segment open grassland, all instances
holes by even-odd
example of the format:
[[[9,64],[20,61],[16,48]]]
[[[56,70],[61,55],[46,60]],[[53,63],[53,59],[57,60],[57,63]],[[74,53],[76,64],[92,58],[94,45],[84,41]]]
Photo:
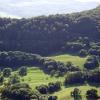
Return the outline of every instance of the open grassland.
[[[60,81],[63,82],[64,81],[64,77],[57,78],[53,77],[51,77],[51,76],[46,74],[41,70],[39,68],[33,67],[32,68],[28,68],[28,75],[23,77],[21,77],[21,82],[28,83],[33,90],[36,86],[42,85],[40,84],[44,84],[44,85],[49,83],[52,82]]]
[[[40,85],[43,84],[44,84],[44,85],[49,83],[52,82],[61,81],[63,84],[64,80],[64,77],[57,78],[53,77],[50,77],[50,75],[45,74],[43,71],[38,68],[34,67],[30,68],[28,68],[28,75],[23,77],[21,77],[22,82],[21,80],[21,82],[28,83],[32,89],[35,89],[35,87]],[[66,88],[63,86],[62,85],[62,89],[59,91],[54,93],[53,95],[58,96],[58,100],[73,100],[73,98],[71,98],[70,94],[71,90],[72,92],[74,88],[79,88],[81,90],[82,96],[82,100],[86,100],[86,96],[85,95],[86,91],[93,88],[98,90],[98,94],[100,95],[100,87],[91,86],[87,85],[83,85],[85,86],[74,86]]]
[[[78,66],[81,68],[83,68],[83,66],[87,58],[88,57],[83,58],[78,56],[75,56],[67,54],[63,54],[63,55],[54,56],[46,57],[52,59],[53,59],[57,61],[60,61],[64,63],[69,62],[69,61]]]

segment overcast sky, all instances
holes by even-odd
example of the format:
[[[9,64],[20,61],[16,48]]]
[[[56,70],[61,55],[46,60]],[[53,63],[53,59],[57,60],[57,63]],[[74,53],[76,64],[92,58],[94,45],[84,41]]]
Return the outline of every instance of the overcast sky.
[[[28,17],[32,17],[42,15],[57,14],[57,13],[60,14],[64,14],[74,12],[83,11],[81,10],[86,10],[94,8],[100,4],[100,0],[0,0],[0,16],[14,17],[18,17],[19,18],[23,17],[27,18]]]

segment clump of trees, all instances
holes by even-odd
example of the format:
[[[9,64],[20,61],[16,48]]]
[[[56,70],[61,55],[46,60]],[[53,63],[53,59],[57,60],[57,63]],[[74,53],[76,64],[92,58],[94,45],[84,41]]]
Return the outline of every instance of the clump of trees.
[[[99,67],[99,61],[96,56],[92,56],[88,58],[85,63],[84,66],[86,69],[94,69]]]
[[[80,84],[84,84],[85,80],[85,78],[84,73],[79,71],[80,72],[75,72],[69,73],[65,79],[65,83],[64,81],[65,85],[71,85]]]
[[[88,55],[88,50],[90,47],[90,42],[88,37],[80,37],[75,40],[73,40],[71,41],[66,43],[64,47],[64,51],[68,53],[75,54],[80,55],[78,56],[84,57]]]
[[[57,83],[50,83],[47,85],[41,85],[36,87],[36,88],[41,94],[45,94],[52,93],[59,91],[61,88],[61,83],[59,82],[55,82]]]
[[[12,69],[10,68],[4,68],[3,71],[3,76],[5,77],[9,77],[11,75]]]
[[[99,92],[95,89],[91,89],[86,92],[86,96],[87,100],[98,100],[100,97],[99,97],[97,92]]]
[[[20,76],[26,76],[27,74],[27,67],[25,66],[21,66],[23,67],[20,67],[18,72]]]
[[[30,85],[23,83],[24,84],[17,83],[18,84],[11,85],[7,87],[4,87],[4,88],[1,93],[1,99],[4,100],[30,100],[35,99],[36,100],[40,100],[39,97],[39,95],[31,91],[33,90],[28,86]]]
[[[26,65],[24,66],[29,65],[39,65],[40,64],[41,56],[36,54],[27,53],[19,51],[11,51],[7,52],[0,52],[0,63],[1,61],[0,65],[1,67],[4,66],[2,67],[9,66],[7,67],[17,68],[21,66],[22,66]]]
[[[71,62],[67,62],[66,64],[63,63],[58,61],[58,62],[54,60],[49,59],[45,59],[43,63],[44,67],[43,65],[43,70],[47,73],[48,73],[52,76],[56,76],[57,77],[65,75],[69,70],[70,72],[73,71],[73,72],[76,71],[80,71],[80,68],[79,67],[72,64]]]
[[[69,73],[66,77],[64,83],[66,86],[79,84],[83,84],[87,83],[92,84],[99,84],[100,82],[100,69],[95,69],[97,70],[87,71],[82,71]]]

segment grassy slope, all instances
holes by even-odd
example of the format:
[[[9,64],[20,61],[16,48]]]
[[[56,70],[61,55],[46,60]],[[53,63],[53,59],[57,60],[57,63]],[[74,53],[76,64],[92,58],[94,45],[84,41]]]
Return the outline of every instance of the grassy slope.
[[[82,100],[86,100],[85,95],[86,91],[93,88],[98,90],[98,94],[100,95],[100,87],[98,88],[99,87],[90,86],[86,85],[88,86],[78,86],[66,88],[64,88],[60,91],[55,93],[56,94],[53,94],[58,96],[58,100],[73,100],[73,98],[71,98],[70,93],[72,90],[73,92],[73,89],[77,87],[78,88],[81,90],[82,96]]]
[[[78,56],[74,56],[66,54],[62,55],[48,57],[47,58],[53,59],[57,61],[60,61],[65,63],[69,61],[70,61],[74,64],[80,67],[81,69],[83,67],[85,60],[86,62],[87,56],[86,58],[82,58]]]
[[[43,71],[37,68],[32,68],[34,67],[28,69],[28,75],[21,78],[23,80],[24,78],[24,81],[21,82],[28,83],[31,87],[33,89],[37,86],[41,85],[42,84],[48,84],[50,82],[54,82],[59,81],[63,82],[64,80],[64,78],[60,78],[50,77],[50,76],[45,74],[44,72],[43,74]],[[82,97],[83,99],[81,100],[86,100],[85,95],[86,91],[90,89],[95,88],[98,90],[98,94],[100,94],[100,87],[91,86],[87,85],[88,86],[79,86],[67,87],[69,88],[62,87],[62,90],[53,94],[54,95],[58,96],[58,100],[72,100],[74,99],[70,97],[70,93],[73,89],[77,87],[78,88],[82,91]]]
[[[51,82],[62,81],[63,83],[64,78],[60,78],[50,77],[50,75],[45,74],[43,71],[37,68],[32,68],[34,67],[28,69],[28,75],[21,78],[23,80],[24,78],[24,81],[21,82],[28,83],[29,83],[29,84],[33,90],[36,86],[38,86],[42,84],[47,84]]]
[[[43,72],[43,71],[35,67],[31,67],[33,68],[28,68],[28,75],[21,78],[21,80],[25,80],[21,82],[28,83],[31,87],[33,89],[37,86],[43,84],[48,84],[50,82],[54,82],[59,81],[63,82],[64,80],[64,76],[63,78],[59,78],[51,77],[48,75],[44,73]],[[81,69],[83,65],[86,59],[87,58],[81,58],[77,56],[65,55],[61,55],[57,56],[52,56],[47,58],[55,59],[57,61],[61,61],[66,63],[68,61],[74,62],[72,63],[75,64],[81,67]],[[62,87],[62,90],[58,92],[54,93],[54,95],[58,96],[58,100],[74,100],[70,97],[70,93],[76,86],[75,87],[71,87],[67,88]],[[86,100],[85,95],[84,97],[86,90],[93,88],[95,88],[97,87],[89,86],[78,86],[78,88],[82,91],[83,99],[81,100]],[[100,94],[100,87],[96,88],[98,89],[99,92],[97,93]]]

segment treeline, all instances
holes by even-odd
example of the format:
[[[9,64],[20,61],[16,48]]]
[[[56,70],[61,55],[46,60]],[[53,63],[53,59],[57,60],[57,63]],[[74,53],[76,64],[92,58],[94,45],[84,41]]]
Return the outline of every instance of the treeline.
[[[39,55],[30,53],[27,53],[19,51],[11,51],[7,52],[3,51],[5,52],[0,52],[0,66],[3,67],[8,67],[6,66],[15,68],[26,65],[30,66],[35,65],[40,65],[40,60],[43,58]]]
[[[22,52],[20,51],[10,51],[8,52],[0,52],[0,65],[1,69],[5,67],[5,68],[8,67],[12,68],[14,70],[21,67],[22,66],[36,66],[43,70],[44,72],[51,75],[52,76],[61,76],[65,75],[68,71],[78,71],[80,70],[78,66],[74,65],[70,62],[68,62],[65,64],[61,62],[58,62],[54,60],[46,58],[36,54]],[[25,69],[24,70],[25,72]]]
[[[56,14],[58,15],[42,16],[33,18],[25,19],[26,18],[19,19],[1,18],[0,19],[0,51],[13,51],[17,50],[18,51],[31,52],[37,54],[47,55],[53,53],[55,53],[61,51],[61,47],[66,43],[66,41],[72,40],[77,37],[82,36],[82,37],[86,36],[90,38],[90,40],[98,41],[100,37],[99,32],[100,34],[100,7],[96,7],[98,8],[92,10],[86,11],[80,13],[68,14],[62,15]]]

